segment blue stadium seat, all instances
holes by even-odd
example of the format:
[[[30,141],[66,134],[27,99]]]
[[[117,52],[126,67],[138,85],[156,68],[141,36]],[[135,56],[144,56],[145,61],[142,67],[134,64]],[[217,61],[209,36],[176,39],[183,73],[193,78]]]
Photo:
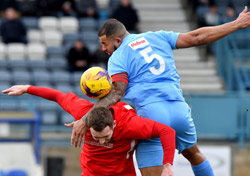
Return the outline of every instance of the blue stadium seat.
[[[53,58],[64,57],[65,51],[64,53],[64,48],[59,46],[57,47],[48,47],[47,50],[47,57],[49,58]]]
[[[41,114],[41,121],[42,125],[57,125],[58,123],[58,115],[56,111],[42,111]]]
[[[9,66],[12,70],[16,70],[19,69],[24,70],[28,69],[29,65],[27,61],[28,60],[22,59],[18,60],[10,60],[9,62]]]
[[[99,44],[98,42],[94,41],[88,41],[90,42],[86,42],[86,46],[89,50],[90,53],[94,53],[96,50]]]
[[[4,83],[0,82],[0,91],[7,89],[11,87],[11,84],[7,83]],[[7,96],[4,94],[0,93],[0,96]],[[1,74],[1,73],[0,72],[0,74]]]
[[[84,97],[85,96],[81,89],[80,84],[79,85],[75,85],[73,88],[72,92],[78,96],[80,97]]]
[[[81,32],[80,36],[81,34],[81,40],[82,38],[83,42],[87,44],[89,42],[94,42],[98,43],[99,41],[98,35],[96,31],[83,31],[85,32]]]
[[[18,102],[16,101],[6,100],[4,101],[0,101],[0,110],[7,111],[13,111],[17,110],[18,104]]]
[[[49,69],[49,64],[47,59],[42,59],[40,60],[31,60],[28,62],[29,64],[30,69],[33,70],[38,70],[36,69],[41,70],[45,70]]]
[[[30,73],[26,70],[13,70],[12,73],[12,79],[14,84],[20,84],[22,85],[27,84],[31,84],[31,77]]]
[[[52,101],[46,100],[40,100],[42,101],[37,101],[35,107],[36,105],[36,109],[42,111],[40,112],[47,111],[58,111],[59,105],[56,103]]]
[[[64,59],[63,57],[61,58],[50,58],[49,61],[49,68],[53,71],[57,70],[61,70],[65,71],[66,70],[68,65],[65,57]]]
[[[53,81],[51,81],[51,77],[50,72],[43,70],[34,70],[30,73],[32,73],[31,75],[33,83],[36,85],[43,84],[49,84]]]
[[[9,67],[8,61],[5,59],[0,59],[0,70],[5,69]]]
[[[61,124],[70,123],[74,121],[76,120],[72,117],[73,116],[68,113],[63,111],[60,116],[60,122]]]
[[[80,39],[80,37],[79,33],[74,33],[70,34],[64,34],[64,44],[69,44],[74,45],[74,42],[79,39]]]
[[[68,83],[61,83],[57,84],[53,87],[56,89],[60,91],[65,93],[72,92],[73,92],[73,87]]]
[[[23,23],[27,29],[38,29],[38,18],[36,17],[22,17],[21,19]]]
[[[80,30],[83,31],[88,31],[97,30],[97,26],[98,26],[97,24],[97,20],[93,19],[95,18],[87,17],[83,17],[85,18],[80,18],[79,21]]]
[[[9,83],[7,84],[11,83],[12,78],[11,77],[11,73],[7,70],[0,70],[0,84],[5,83]]]
[[[71,74],[72,78],[72,84],[75,85],[79,86],[80,84],[80,79],[82,75],[84,72],[85,71],[78,71],[74,72]]]
[[[70,84],[71,80],[71,75],[68,71],[56,70],[51,72],[51,76],[52,80],[55,85],[60,83],[60,84],[64,83],[66,84]]]

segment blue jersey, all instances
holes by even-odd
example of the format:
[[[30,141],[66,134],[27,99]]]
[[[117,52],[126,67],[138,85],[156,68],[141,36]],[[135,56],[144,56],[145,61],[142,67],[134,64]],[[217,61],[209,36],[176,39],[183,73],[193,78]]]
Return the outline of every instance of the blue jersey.
[[[180,79],[177,72],[173,56],[172,50],[176,48],[176,43],[179,33],[161,31],[155,32],[150,32],[139,34],[131,34],[125,37],[122,42],[119,48],[114,52],[109,59],[108,66],[108,70],[111,75],[124,72],[128,72],[128,85],[127,89],[125,93],[125,98],[132,101],[135,106],[142,106],[153,102],[169,100],[177,100],[184,101],[182,91],[179,86]]]

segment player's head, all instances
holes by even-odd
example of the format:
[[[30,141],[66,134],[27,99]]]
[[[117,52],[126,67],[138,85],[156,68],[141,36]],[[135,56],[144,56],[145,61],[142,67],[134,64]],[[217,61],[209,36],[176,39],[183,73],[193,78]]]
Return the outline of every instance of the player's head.
[[[110,110],[106,108],[101,107],[95,109],[90,112],[88,122],[88,126],[90,129],[90,130],[92,137],[100,143],[102,144],[106,144],[112,139],[113,131],[116,125],[116,121],[113,118],[113,116]]]
[[[110,19],[106,21],[100,29],[98,33],[99,38],[102,45],[102,50],[107,52],[109,55],[113,55],[112,54],[120,45],[121,44],[124,37],[129,34],[125,27],[122,23],[115,19]]]

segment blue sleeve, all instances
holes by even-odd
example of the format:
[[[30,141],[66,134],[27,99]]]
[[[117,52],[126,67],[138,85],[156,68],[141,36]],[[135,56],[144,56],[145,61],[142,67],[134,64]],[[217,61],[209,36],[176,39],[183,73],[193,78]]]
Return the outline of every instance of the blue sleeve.
[[[172,31],[164,31],[162,30],[158,32],[167,40],[170,45],[172,49],[177,49],[176,47],[176,43],[180,33],[176,33]]]

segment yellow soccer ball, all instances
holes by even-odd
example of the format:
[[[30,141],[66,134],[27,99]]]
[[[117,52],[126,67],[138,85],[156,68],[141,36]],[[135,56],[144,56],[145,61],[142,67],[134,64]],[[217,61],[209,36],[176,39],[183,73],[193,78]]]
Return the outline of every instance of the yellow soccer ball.
[[[82,90],[84,94],[91,98],[96,99],[97,99],[101,98],[105,96],[110,92],[112,84],[112,79],[110,75],[107,70],[101,67],[91,67],[82,74],[80,81],[81,90]]]

